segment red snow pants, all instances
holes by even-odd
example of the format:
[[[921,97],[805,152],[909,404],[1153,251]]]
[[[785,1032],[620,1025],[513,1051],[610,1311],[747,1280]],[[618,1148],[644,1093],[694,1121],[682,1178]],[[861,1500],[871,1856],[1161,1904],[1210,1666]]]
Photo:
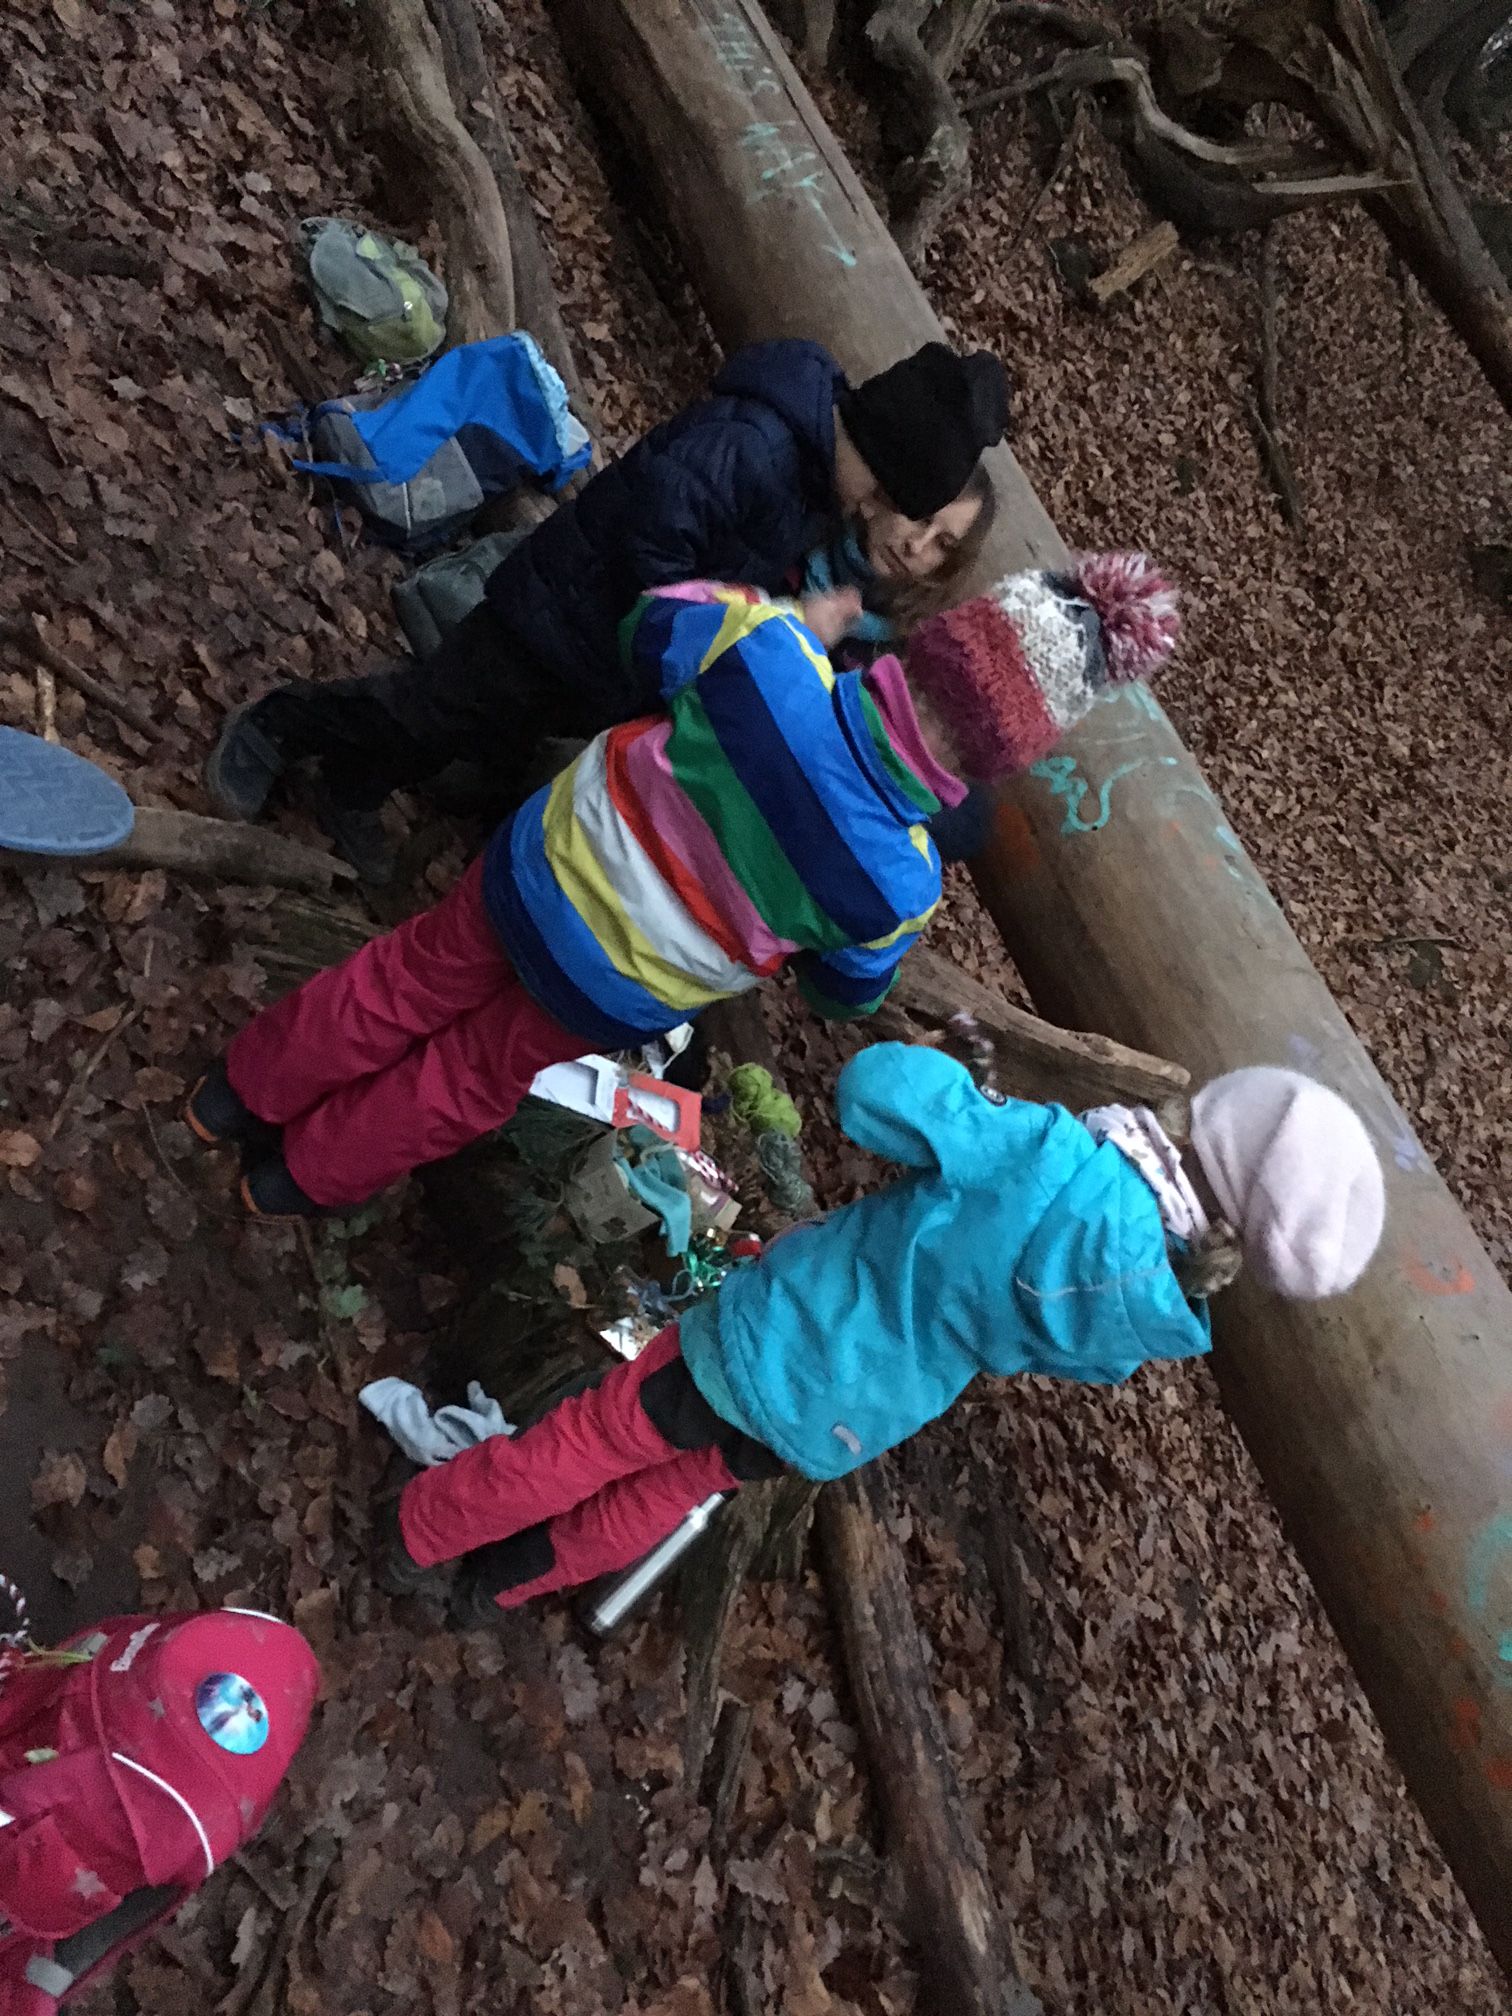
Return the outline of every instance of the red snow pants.
[[[340,965],[324,971],[259,1015],[232,1040],[225,1063],[231,1087],[258,1118],[283,1127],[283,1151],[290,1173],[311,1198],[327,1207],[359,1203],[412,1169],[455,1152],[509,1119],[540,1069],[584,1055],[593,1046],[565,1029],[534,1001],[515,974],[485,909],[481,860],[474,862],[439,904],[363,947]]]
[[[464,1554],[501,1609],[617,1570],[639,1559],[675,1529],[688,1512],[713,1494],[783,1471],[775,1454],[718,1416],[698,1391],[681,1357],[676,1325],[660,1333],[634,1361],[616,1366],[596,1387],[562,1402],[517,1436],[492,1438],[413,1478],[401,1496],[399,1518],[404,1547],[414,1561],[426,1567]]]

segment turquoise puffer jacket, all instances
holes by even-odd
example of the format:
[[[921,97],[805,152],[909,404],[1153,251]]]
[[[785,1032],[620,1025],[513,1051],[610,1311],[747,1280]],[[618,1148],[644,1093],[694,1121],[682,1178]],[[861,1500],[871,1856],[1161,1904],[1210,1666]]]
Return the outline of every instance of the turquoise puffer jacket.
[[[837,1088],[840,1123],[856,1144],[918,1172],[785,1236],[682,1319],[682,1352],[695,1382],[713,1407],[811,1479],[835,1478],[899,1443],[946,1410],[976,1374],[1037,1373],[1095,1383],[1121,1382],[1147,1360],[1188,1358],[1209,1350],[1208,1318],[1188,1305],[1172,1271],[1154,1192],[1114,1145],[1098,1143],[1064,1108],[987,1100],[962,1065],[934,1049],[889,1043],[866,1048],[846,1066]]]

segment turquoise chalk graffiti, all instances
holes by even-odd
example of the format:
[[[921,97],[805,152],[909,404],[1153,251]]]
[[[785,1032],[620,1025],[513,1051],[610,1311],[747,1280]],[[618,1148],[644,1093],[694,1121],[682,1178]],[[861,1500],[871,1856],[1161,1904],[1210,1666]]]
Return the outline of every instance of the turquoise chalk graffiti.
[[[1075,757],[1051,756],[1036,762],[1030,767],[1030,774],[1048,784],[1053,795],[1066,801],[1066,809],[1060,830],[1063,835],[1084,834],[1100,830],[1108,824],[1112,809],[1111,793],[1116,782],[1153,762],[1162,766],[1174,766],[1180,760],[1174,757],[1135,758],[1115,766],[1096,789],[1096,813],[1089,818],[1083,815],[1083,805],[1093,788],[1089,780],[1079,775]]]
[[[748,197],[752,205],[786,194],[810,206],[824,229],[820,248],[846,269],[858,265],[857,255],[844,241],[827,207],[837,192],[831,175],[802,121],[790,116],[771,120],[753,120],[744,128],[738,144],[755,165],[757,184]],[[756,37],[738,14],[720,14],[705,25],[718,59],[749,99],[785,99],[784,85]]]
[[[1490,1609],[1492,1580],[1499,1561],[1512,1552],[1512,1514],[1503,1513],[1492,1519],[1477,1537],[1470,1551],[1467,1565],[1466,1588],[1467,1605],[1473,1615],[1484,1617]],[[1512,1628],[1502,1630],[1498,1642],[1498,1655],[1502,1668],[1500,1678],[1503,1685],[1512,1686]]]
[[[826,233],[820,247],[847,269],[857,265],[857,255],[841,240],[825,207],[826,174],[820,154],[810,146],[793,147],[785,136],[781,125],[754,121],[742,134],[741,147],[766,163],[759,168],[759,185],[749,200],[754,204],[776,195],[792,195],[808,203],[823,224]],[[796,122],[788,121],[783,124],[797,130]]]

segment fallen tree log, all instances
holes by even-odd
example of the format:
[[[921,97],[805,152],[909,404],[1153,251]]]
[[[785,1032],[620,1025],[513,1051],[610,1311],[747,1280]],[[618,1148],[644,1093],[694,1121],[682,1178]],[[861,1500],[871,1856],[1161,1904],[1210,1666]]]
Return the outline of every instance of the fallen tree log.
[[[689,1631],[689,1740],[699,1744],[686,1758],[692,1783],[700,1778],[717,1717],[720,1644],[738,1588],[781,1522],[801,1536],[811,1510],[822,1534],[826,1597],[842,1631],[846,1663],[902,1895],[908,1933],[922,1955],[921,1988],[925,2006],[943,2016],[1040,2016],[1041,2005],[1018,1978],[986,1872],[985,1859],[951,1761],[898,1545],[883,1519],[881,1489],[874,1465],[839,1482],[819,1488],[795,1478],[741,1491],[685,1573],[684,1611]],[[704,1019],[712,1040],[733,1055],[765,1066],[781,1084],[780,1071],[756,994],[719,1003]]]
[[[73,871],[161,869],[171,875],[271,887],[307,893],[326,893],[338,884],[355,881],[355,872],[339,858],[271,831],[178,810],[138,807],[131,836],[108,850],[73,856],[45,855],[0,850],[0,863],[19,870],[37,872],[63,867]]]
[[[1176,1058],[1200,1080],[1243,1063],[1294,1063],[1333,1085],[1359,1110],[1380,1149],[1388,1180],[1389,1222],[1381,1256],[1354,1295],[1339,1304],[1286,1305],[1243,1283],[1218,1303],[1216,1367],[1226,1400],[1286,1521],[1408,1781],[1503,1964],[1512,1967],[1512,1520],[1507,1493],[1512,1296],[1276,905],[1167,717],[1144,689],[1103,702],[1053,756],[1004,795],[990,847],[973,868],[980,890],[1042,1012]],[[853,373],[876,370],[942,330],[822,118],[752,0],[552,0],[552,11],[588,88],[632,138],[722,344],[795,334],[826,341]],[[989,457],[1003,501],[984,569],[1064,564],[1067,551],[1011,455]]]
[[[1016,1976],[979,1841],[966,1816],[910,1599],[903,1562],[887,1524],[886,1486],[879,1463],[823,1488],[816,1515],[830,1601],[839,1623],[850,1684],[856,1702],[892,1855],[904,1880],[904,1918],[912,1939],[927,1959],[920,1984],[929,2006],[953,2016],[1038,2016],[1042,2005]]]

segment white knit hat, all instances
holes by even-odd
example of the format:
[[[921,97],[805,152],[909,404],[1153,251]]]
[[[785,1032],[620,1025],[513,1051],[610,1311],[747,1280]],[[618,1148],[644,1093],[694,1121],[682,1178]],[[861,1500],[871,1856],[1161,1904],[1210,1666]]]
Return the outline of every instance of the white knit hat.
[[[1305,1076],[1275,1067],[1248,1067],[1220,1076],[1202,1088],[1192,1101],[1192,1145],[1222,1209],[1238,1231],[1248,1266],[1263,1283],[1289,1299],[1319,1299],[1346,1291],[1359,1279],[1380,1241],[1385,1211],[1384,1178],[1361,1120],[1339,1096]]]

